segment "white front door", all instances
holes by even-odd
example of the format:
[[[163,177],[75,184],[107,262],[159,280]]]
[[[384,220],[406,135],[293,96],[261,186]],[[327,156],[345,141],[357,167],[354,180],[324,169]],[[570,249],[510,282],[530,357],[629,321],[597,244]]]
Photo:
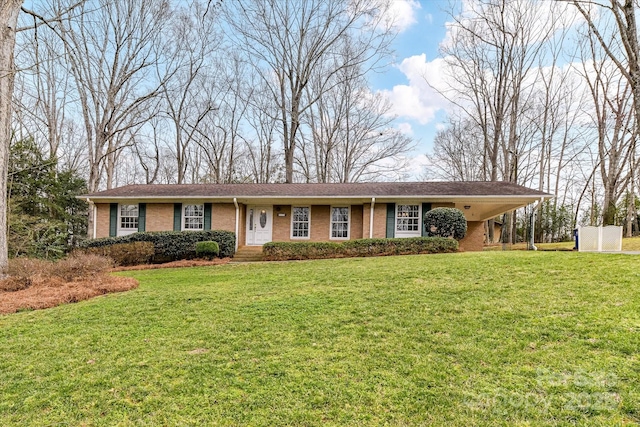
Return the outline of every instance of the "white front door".
[[[246,217],[246,245],[262,245],[272,240],[272,227],[273,221],[272,214],[273,210],[271,206],[247,206]]]

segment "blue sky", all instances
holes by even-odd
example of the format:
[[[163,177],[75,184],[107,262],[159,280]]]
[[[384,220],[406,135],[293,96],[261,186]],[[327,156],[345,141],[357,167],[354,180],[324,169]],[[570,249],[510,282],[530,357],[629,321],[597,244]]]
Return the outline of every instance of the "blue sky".
[[[445,10],[449,5],[448,0],[392,0],[400,32],[394,41],[395,57],[394,64],[383,73],[372,75],[370,81],[373,90],[385,92],[394,105],[394,112],[397,116],[396,125],[417,141],[417,147],[411,155],[414,172],[420,173],[421,165],[425,164],[424,154],[430,150],[435,134],[446,118],[443,108],[447,103],[425,83],[430,77],[438,78],[439,43],[445,38],[448,16]]]

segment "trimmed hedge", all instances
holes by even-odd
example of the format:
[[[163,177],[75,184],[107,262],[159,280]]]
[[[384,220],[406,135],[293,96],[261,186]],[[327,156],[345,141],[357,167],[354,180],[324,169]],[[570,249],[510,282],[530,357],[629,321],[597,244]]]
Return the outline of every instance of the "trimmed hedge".
[[[438,237],[417,237],[412,238],[366,239],[361,239],[346,241],[342,243],[328,242],[271,242],[263,245],[264,259],[269,261],[286,260],[320,259],[331,258],[377,256],[455,252],[459,249],[457,240]]]
[[[433,209],[425,213],[424,218],[424,224],[428,236],[433,237],[453,238],[460,241],[466,235],[467,227],[467,221],[462,211],[456,208],[447,208],[443,207]]]
[[[262,249],[265,260],[271,261],[282,260],[296,260],[313,259],[334,258],[342,255],[342,244],[333,242],[270,242],[264,244]]]
[[[196,257],[196,242],[207,241],[214,241],[218,243],[220,251],[219,257],[232,257],[235,251],[235,233],[221,230],[208,230],[206,231],[177,231],[155,232],[138,232],[125,236],[94,239],[84,241],[80,246],[86,248],[109,246],[116,244],[136,242],[151,242],[154,246],[154,253],[153,262],[164,262],[185,259],[191,259]]]
[[[77,249],[82,253],[96,255],[110,258],[117,266],[125,266],[147,264],[151,262],[155,253],[153,242],[131,242],[129,243],[120,243],[107,246],[93,247]]]
[[[217,256],[220,252],[218,243],[214,241],[205,241],[201,242],[196,242],[196,256],[211,259]]]

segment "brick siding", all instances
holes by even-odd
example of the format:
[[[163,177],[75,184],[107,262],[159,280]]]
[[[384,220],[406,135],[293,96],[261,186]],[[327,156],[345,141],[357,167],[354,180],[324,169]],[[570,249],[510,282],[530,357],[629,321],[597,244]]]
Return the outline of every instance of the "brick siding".
[[[482,251],[484,246],[484,221],[469,221],[467,224],[467,232],[465,236],[459,243],[459,247],[461,251],[469,252],[472,251]]]
[[[110,204],[106,203],[102,203],[100,204],[96,204],[97,212],[96,237],[98,238],[109,237],[110,213]]]
[[[146,205],[145,231],[169,231],[173,230],[174,204],[172,203],[156,203],[152,204],[150,203]]]

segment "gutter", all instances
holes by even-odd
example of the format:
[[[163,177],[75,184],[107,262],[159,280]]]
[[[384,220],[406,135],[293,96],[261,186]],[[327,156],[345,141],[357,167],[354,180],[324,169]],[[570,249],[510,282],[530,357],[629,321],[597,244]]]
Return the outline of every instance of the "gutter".
[[[373,227],[374,213],[374,209],[376,200],[375,197],[372,197],[371,201],[370,216],[370,223],[369,238],[373,239]]]
[[[234,196],[233,201],[233,202],[235,206],[235,252],[237,252],[239,244],[239,206],[237,200]]]
[[[277,195],[247,195],[232,197],[233,196],[181,195],[145,195],[107,196],[91,195],[75,196],[80,199],[90,198],[95,201],[106,203],[116,200],[151,200],[161,202],[178,199],[191,200],[223,201],[239,197],[243,199],[260,200],[295,200],[293,201],[318,199],[325,200],[345,200],[360,199],[367,200],[373,196],[367,195],[317,195],[309,196]],[[404,200],[432,200],[437,202],[453,200],[459,202],[483,202],[490,203],[495,200],[505,201],[522,202],[530,201],[531,204],[539,199],[550,199],[556,196],[546,194],[542,195],[479,195],[475,196],[469,195],[426,195],[378,195],[377,197],[391,202],[400,198]]]

